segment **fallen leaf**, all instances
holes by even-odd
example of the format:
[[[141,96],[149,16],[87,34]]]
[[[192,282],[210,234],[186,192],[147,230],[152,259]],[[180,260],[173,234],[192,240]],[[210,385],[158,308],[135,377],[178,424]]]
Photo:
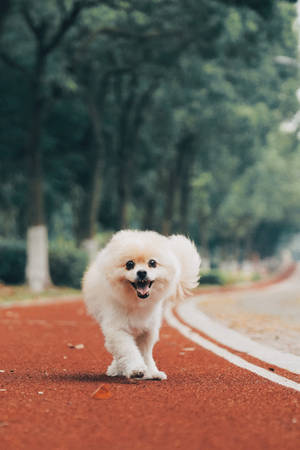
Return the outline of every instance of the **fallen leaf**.
[[[194,351],[195,349],[195,347],[187,347],[182,350],[186,351]]]
[[[72,349],[82,349],[84,348],[84,344],[80,344],[74,345],[70,343],[68,343],[67,346]]]
[[[97,399],[107,399],[111,398],[112,394],[108,388],[104,385],[100,385],[97,389],[97,390],[93,392],[92,397],[92,398]]]

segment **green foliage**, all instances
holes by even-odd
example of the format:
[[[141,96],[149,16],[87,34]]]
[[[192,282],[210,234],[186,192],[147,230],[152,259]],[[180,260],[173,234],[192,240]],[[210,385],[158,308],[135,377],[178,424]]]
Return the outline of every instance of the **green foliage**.
[[[62,235],[77,242],[98,234],[102,245],[106,239],[105,234],[123,227],[152,228],[165,233],[186,232],[208,252],[220,246],[227,253],[249,252],[254,249],[263,254],[272,254],[281,235],[290,230],[299,229],[300,188],[299,184],[300,154],[297,132],[288,135],[280,132],[280,124],[292,118],[299,106],[294,95],[299,82],[295,67],[277,64],[276,56],[296,57],[296,36],[292,29],[295,18],[295,6],[283,1],[235,0],[192,0],[188,3],[140,0],[108,2],[44,1],[42,7],[34,0],[23,3],[13,1],[2,28],[0,56],[0,113],[3,119],[0,125],[1,178],[0,201],[0,227],[2,237],[25,237],[27,208],[30,203],[27,186],[34,175],[23,171],[28,165],[28,150],[24,150],[32,124],[32,93],[38,84],[37,104],[42,106],[42,121],[40,141],[46,216],[51,241]],[[78,286],[85,262],[81,253],[69,248],[55,249],[50,248],[50,264],[54,283]],[[80,10],[67,29],[61,28],[65,18],[79,6]],[[39,51],[43,56],[43,70],[37,72]],[[24,4],[30,14],[24,15]]]
[[[236,272],[232,271],[228,271],[222,270],[215,268],[209,270],[201,273],[199,284],[202,285],[218,285],[222,286],[231,285],[235,285],[239,283],[248,282],[252,282],[260,280],[261,276],[257,273],[253,273],[250,278],[241,272],[237,271]]]
[[[72,287],[77,289],[81,289],[81,282],[83,275],[88,263],[87,256],[85,252],[76,248],[71,244],[58,245],[52,244],[50,247],[49,255],[50,273],[53,283],[58,286],[65,286]]]
[[[104,232],[98,233],[96,236],[96,238],[99,248],[101,248],[105,246],[109,241],[111,238],[113,234],[113,231],[106,231]]]
[[[58,286],[72,287],[77,289],[81,289],[81,280],[88,263],[86,253],[74,247],[74,244],[61,243],[51,244],[49,255],[50,272],[53,283]],[[6,240],[0,239],[0,281],[9,284],[23,284],[25,281],[26,245],[24,241],[16,240]]]
[[[211,270],[205,273],[202,273],[200,277],[200,281],[199,284],[202,285],[224,285],[224,280],[222,275],[221,272],[216,269],[215,270]]]
[[[25,242],[14,240],[6,240],[0,239],[0,281],[9,284],[20,284],[24,283],[25,279],[26,248]]]

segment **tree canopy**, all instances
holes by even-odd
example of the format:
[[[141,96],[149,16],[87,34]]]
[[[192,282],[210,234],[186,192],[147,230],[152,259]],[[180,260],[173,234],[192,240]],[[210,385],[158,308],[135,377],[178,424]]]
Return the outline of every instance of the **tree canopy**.
[[[276,63],[279,54],[296,59],[297,43],[293,28],[295,9],[292,1],[226,0],[150,0],[129,1],[109,0],[9,0],[1,2],[0,43],[0,109],[2,119],[0,125],[0,232],[3,237],[24,237],[29,224],[48,223],[51,239],[62,237],[75,240],[79,244],[99,232],[111,231],[126,227],[149,228],[166,233],[186,232],[208,251],[218,246],[228,253],[254,251],[264,255],[272,253],[283,233],[299,229],[300,209],[300,154],[297,134],[285,134],[280,129],[280,124],[297,112],[298,104],[295,94],[298,84],[297,68]]]

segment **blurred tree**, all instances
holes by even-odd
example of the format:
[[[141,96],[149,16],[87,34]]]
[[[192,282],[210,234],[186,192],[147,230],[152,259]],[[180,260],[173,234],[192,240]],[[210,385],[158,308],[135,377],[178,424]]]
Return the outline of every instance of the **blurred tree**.
[[[189,46],[201,44],[208,53],[204,37],[214,33],[217,40],[221,21],[209,20],[209,13],[214,9],[206,2],[201,3],[191,2],[190,9],[183,8],[181,4],[167,4],[160,2],[150,5],[144,1],[134,4],[121,3],[120,11],[107,11],[104,7],[95,28],[94,17],[87,17],[78,30],[77,36],[70,39],[70,44],[67,48],[67,55],[74,54],[70,72],[75,76],[83,100],[86,104],[94,134],[95,146],[99,149],[91,156],[93,163],[89,177],[90,183],[84,191],[88,194],[89,200],[83,198],[82,204],[85,212],[82,213],[80,240],[90,240],[96,229],[97,210],[100,186],[99,181],[105,145],[114,157],[116,194],[117,204],[116,227],[121,228],[128,226],[131,197],[131,182],[135,169],[135,160],[137,159],[139,136],[146,119],[145,112],[149,107],[155,91],[164,79],[168,78],[168,73],[177,63],[179,57]],[[195,14],[203,23],[202,27],[195,27]],[[181,19],[172,21],[173,16]],[[83,30],[89,30],[87,37]],[[98,166],[97,175],[93,170]],[[168,46],[164,45],[167,38]],[[97,184],[91,180],[98,180]]]
[[[31,288],[37,291],[43,290],[50,282],[48,262],[48,247],[47,228],[45,224],[43,171],[41,147],[40,146],[44,116],[50,100],[44,87],[47,71],[47,65],[52,54],[60,44],[65,35],[76,22],[83,9],[97,5],[96,1],[85,1],[76,0],[68,6],[62,1],[43,3],[42,7],[38,6],[34,0],[17,1],[9,24],[13,26],[8,37],[13,43],[17,50],[16,55],[5,50],[5,40],[0,53],[2,60],[9,66],[22,72],[24,77],[28,79],[28,86],[30,93],[28,108],[28,135],[25,151],[28,175],[28,199],[27,203],[28,219],[28,238],[26,276]],[[30,39],[30,49],[25,45],[20,54],[20,47],[17,43],[23,31],[25,39]]]
[[[298,140],[296,136],[285,136],[278,131],[279,123],[298,109],[293,93],[297,85],[297,74],[293,67],[278,65],[274,59],[278,55],[295,56],[296,42],[291,28],[295,15],[294,7],[286,2],[218,0],[190,0],[186,3],[161,0],[113,1],[48,0],[41,5],[34,0],[18,1],[13,2],[2,31],[0,86],[1,137],[0,226],[4,235],[24,233],[26,181],[29,224],[40,227],[48,223],[51,239],[59,237],[75,238],[80,243],[93,239],[99,230],[113,230],[128,226],[158,229],[166,233],[187,232],[207,249],[221,247],[237,255],[251,247],[270,254],[282,232],[297,226],[298,185],[294,171],[289,189],[284,174],[292,164],[297,167]],[[269,191],[272,180],[278,180],[286,194],[278,195]],[[271,233],[275,241],[266,243]],[[272,199],[272,209],[268,204],[268,198]],[[22,172],[26,163],[27,175]]]

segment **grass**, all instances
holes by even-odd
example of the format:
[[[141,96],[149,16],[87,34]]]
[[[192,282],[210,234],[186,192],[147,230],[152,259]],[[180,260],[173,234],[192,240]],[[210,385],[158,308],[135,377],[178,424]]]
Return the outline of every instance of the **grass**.
[[[0,284],[0,303],[10,301],[35,300],[43,298],[62,297],[69,296],[73,296],[80,295],[80,291],[72,288],[64,287],[59,287],[53,286],[41,292],[37,293],[31,291],[27,285],[12,286]]]
[[[34,300],[45,298],[73,296],[80,296],[81,291],[73,288],[52,286],[46,290],[39,293],[32,292],[27,285],[14,285],[14,286],[2,284],[0,282],[0,303],[11,301]],[[202,272],[203,280],[199,285],[200,288],[216,285],[232,285],[242,283],[244,282],[257,281],[261,278],[259,274],[255,273],[248,277],[239,272],[228,272],[217,270],[209,270],[211,271]],[[211,282],[205,282],[205,278],[209,281]],[[206,278],[207,274],[210,277]]]

